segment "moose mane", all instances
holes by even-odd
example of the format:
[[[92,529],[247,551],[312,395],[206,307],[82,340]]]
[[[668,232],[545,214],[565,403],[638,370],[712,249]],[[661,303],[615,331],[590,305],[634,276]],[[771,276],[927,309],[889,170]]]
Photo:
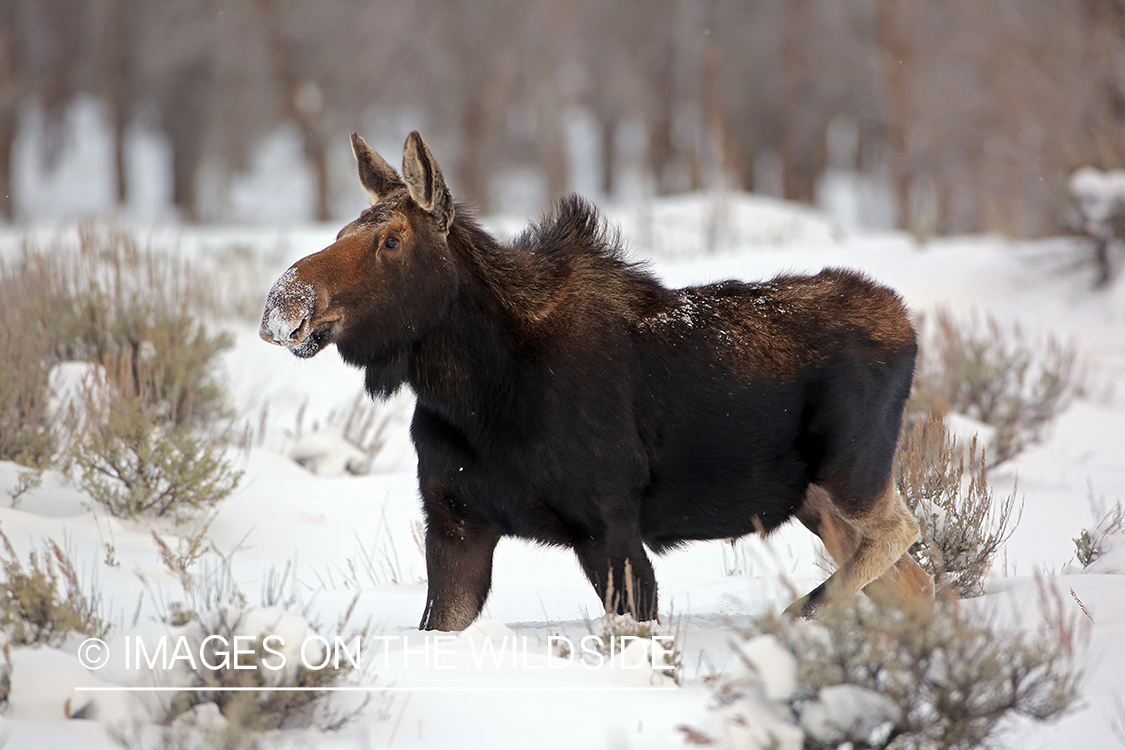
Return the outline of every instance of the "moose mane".
[[[459,206],[449,237],[450,247],[467,259],[470,270],[497,303],[505,317],[517,324],[532,325],[543,320],[562,307],[611,306],[632,321],[668,304],[671,294],[642,263],[626,259],[619,232],[608,224],[595,207],[579,196],[571,195],[562,199],[550,213],[515,237],[507,246],[499,243]]]

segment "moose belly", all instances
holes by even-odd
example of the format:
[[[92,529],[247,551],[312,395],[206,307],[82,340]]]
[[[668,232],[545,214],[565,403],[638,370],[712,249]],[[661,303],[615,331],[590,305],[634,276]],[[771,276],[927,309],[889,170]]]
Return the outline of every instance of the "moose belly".
[[[677,399],[648,405],[644,431],[650,454],[649,479],[642,496],[641,525],[644,541],[657,552],[683,541],[731,538],[757,531],[770,531],[791,518],[804,499],[808,484],[814,479],[817,447],[804,431],[803,383],[753,384],[711,381],[710,386],[662,391],[680,394]]]
[[[727,466],[715,466],[709,461],[692,468],[684,467],[654,476],[642,503],[641,514],[641,530],[644,541],[653,550],[659,552],[685,541],[732,538],[758,531],[769,532],[790,519],[803,501],[809,483],[803,462],[795,455],[785,455],[739,471]]]

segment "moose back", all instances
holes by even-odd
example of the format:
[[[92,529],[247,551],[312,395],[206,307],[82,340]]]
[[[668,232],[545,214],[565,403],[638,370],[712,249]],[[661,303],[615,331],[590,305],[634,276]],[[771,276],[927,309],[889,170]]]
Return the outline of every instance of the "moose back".
[[[571,548],[607,610],[652,620],[657,614],[657,586],[646,548],[657,554],[687,542],[769,532],[794,517],[823,539],[839,567],[833,576],[789,608],[804,617],[871,584],[899,597],[931,595],[933,583],[907,553],[919,529],[895,488],[890,471],[916,358],[916,338],[903,303],[893,292],[852,271],[832,269],[810,276],[781,276],[760,284],[731,281],[674,290],[623,257],[619,241],[589,204],[574,196],[563,200],[553,214],[505,245],[490,235],[452,197],[431,151],[416,132],[404,146],[401,176],[357,135],[351,136],[361,182],[372,204],[325,249],[297,262],[279,277],[267,297],[260,336],[306,358],[334,343],[345,362],[363,369],[369,394],[384,398],[405,385],[417,395],[411,428],[426,526],[427,599],[421,628],[461,630],[478,617],[490,588],[493,552],[500,537],[512,536]]]

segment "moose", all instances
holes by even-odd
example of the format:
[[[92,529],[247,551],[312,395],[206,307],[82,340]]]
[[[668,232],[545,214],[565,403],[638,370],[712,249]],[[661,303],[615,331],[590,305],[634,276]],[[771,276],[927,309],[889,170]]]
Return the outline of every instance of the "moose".
[[[463,630],[479,615],[490,589],[494,548],[505,535],[572,549],[607,612],[657,619],[657,584],[646,549],[659,554],[694,540],[730,539],[756,532],[766,534],[794,517],[822,539],[839,567],[828,579],[789,607],[790,614],[807,617],[866,588],[911,601],[933,595],[933,581],[907,552],[920,530],[892,481],[892,461],[913,376],[918,343],[906,307],[893,291],[852,270],[826,269],[814,275],[785,275],[754,284],[734,280],[670,290],[643,266],[625,259],[619,236],[583,198],[564,197],[551,214],[506,244],[494,239],[452,195],[428,146],[415,131],[405,140],[401,176],[358,135],[351,135],[360,181],[372,204],[338,233],[335,243],[298,261],[282,274],[267,295],[260,337],[306,359],[333,343],[345,363],[362,369],[369,395],[386,398],[405,385],[417,396],[411,426],[425,527],[428,591],[421,629]]]

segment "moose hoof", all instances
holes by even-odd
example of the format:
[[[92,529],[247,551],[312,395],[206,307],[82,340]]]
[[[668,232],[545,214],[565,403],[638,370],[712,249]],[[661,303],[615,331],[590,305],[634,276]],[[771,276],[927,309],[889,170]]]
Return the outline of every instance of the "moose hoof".
[[[808,620],[813,620],[817,618],[820,611],[826,602],[825,589],[823,583],[807,595],[794,602],[785,610],[785,614],[794,618],[799,617]]]
[[[794,602],[784,610],[784,614],[789,617],[810,620],[816,619],[818,612],[817,607],[811,603],[805,597]]]

